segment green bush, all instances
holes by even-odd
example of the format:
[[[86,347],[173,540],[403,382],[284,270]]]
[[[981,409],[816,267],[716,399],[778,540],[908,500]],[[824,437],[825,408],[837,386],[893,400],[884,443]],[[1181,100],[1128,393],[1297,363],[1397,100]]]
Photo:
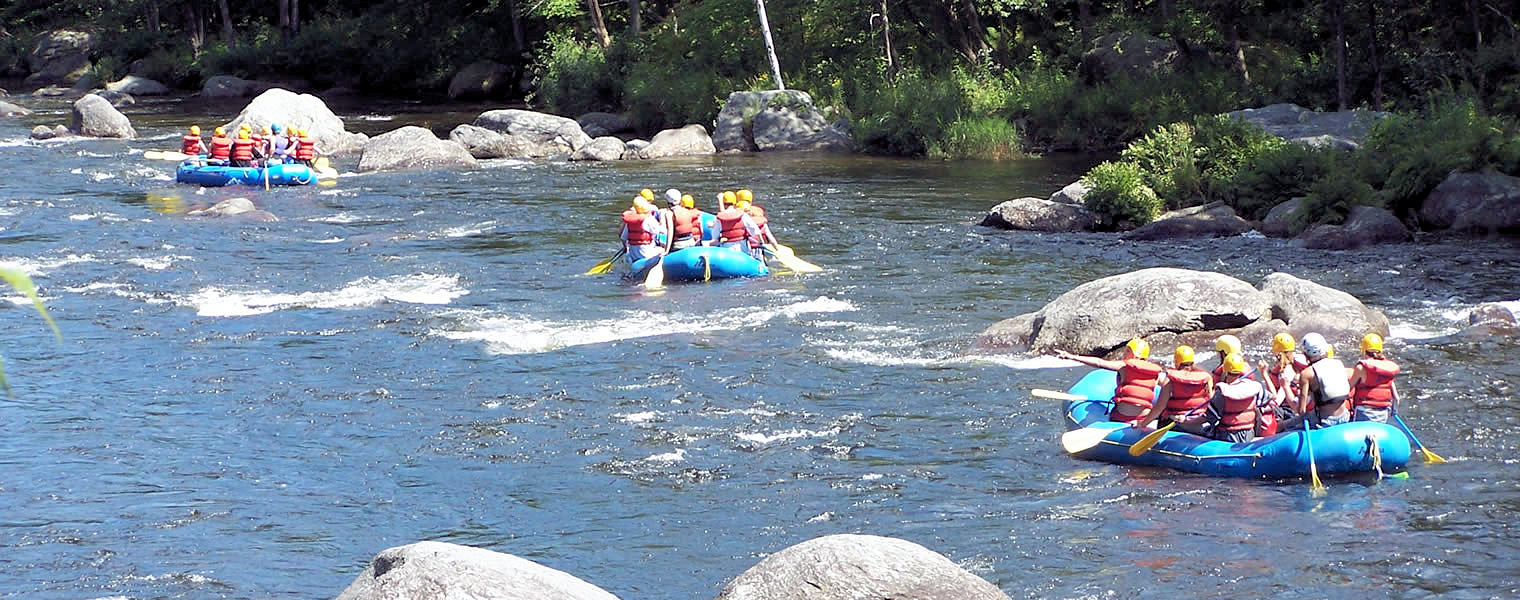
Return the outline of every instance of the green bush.
[[[534,66],[540,75],[536,91],[529,99],[531,103],[556,114],[577,115],[588,112],[609,110],[622,105],[624,82],[620,72],[608,61],[608,52],[595,43],[581,42],[566,34],[551,34],[541,49],[539,63]]]
[[[1279,140],[1275,143],[1269,144],[1249,162],[1241,166],[1219,197],[1230,204],[1239,215],[1246,219],[1261,220],[1274,207],[1283,202],[1308,194],[1311,186],[1325,178],[1331,170],[1334,154],[1339,150],[1315,148]]]
[[[1362,177],[1379,190],[1384,203],[1400,216],[1407,216],[1418,211],[1425,197],[1454,170],[1471,171],[1494,168],[1513,173],[1520,162],[1520,139],[1514,122],[1482,113],[1474,100],[1433,100],[1425,111],[1395,115],[1376,125],[1360,154]]]
[[[1108,229],[1143,225],[1152,221],[1159,215],[1163,202],[1150,187],[1145,184],[1138,166],[1132,163],[1109,161],[1095,167],[1082,179],[1089,189],[1083,201],[1087,208],[1099,215],[1103,227]]]
[[[1204,193],[1198,162],[1202,150],[1198,145],[1196,131],[1190,123],[1174,123],[1159,128],[1129,145],[1121,154],[1123,159],[1136,165],[1144,182],[1162,199],[1168,209],[1174,209],[1197,204]]]
[[[1001,117],[976,117],[953,121],[940,137],[929,145],[927,153],[930,157],[954,159],[980,159],[1003,160],[1018,158],[1024,155],[1020,134],[1016,127]]]
[[[915,73],[902,76],[895,85],[883,86],[862,96],[862,105],[855,111],[858,116],[855,126],[857,144],[869,153],[906,156],[927,156],[930,143],[940,137],[964,112],[962,95],[954,82],[942,77],[926,77]]]
[[[1356,178],[1350,168],[1341,164],[1343,160],[1332,161],[1333,166],[1323,177],[1309,185],[1309,190],[1300,208],[1296,213],[1298,221],[1295,225],[1299,230],[1317,223],[1338,224],[1344,221],[1353,206],[1362,205],[1377,205],[1373,188],[1367,183]]]

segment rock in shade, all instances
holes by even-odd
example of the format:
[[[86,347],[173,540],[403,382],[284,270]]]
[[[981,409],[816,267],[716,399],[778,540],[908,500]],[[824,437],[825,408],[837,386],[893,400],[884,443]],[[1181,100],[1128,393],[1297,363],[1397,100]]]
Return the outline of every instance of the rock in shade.
[[[476,160],[460,143],[449,140],[441,140],[427,129],[415,126],[406,126],[369,139],[359,160],[358,172],[389,170],[454,168],[475,168],[478,164]]]
[[[590,112],[576,119],[577,122],[588,136],[594,138],[632,131],[633,127],[631,123],[625,116],[603,112]]]
[[[711,137],[709,137],[705,128],[697,124],[693,124],[677,129],[667,129],[656,134],[649,145],[632,154],[634,158],[649,159],[695,155],[710,155],[716,153]]]
[[[79,31],[59,30],[42,34],[37,37],[34,45],[27,57],[27,63],[31,73],[26,78],[25,82],[30,85],[58,84],[62,83],[71,85],[85,75],[93,65],[88,57],[96,41],[91,34]]]
[[[491,60],[479,60],[459,70],[451,79],[446,93],[450,99],[485,99],[497,97],[515,89],[516,78],[511,67]]]
[[[1259,108],[1242,110],[1226,113],[1230,117],[1255,124],[1269,133],[1286,140],[1312,147],[1333,147],[1345,149],[1357,149],[1364,142],[1373,126],[1380,120],[1388,117],[1390,113],[1384,112],[1353,110],[1334,112],[1322,112],[1309,110],[1292,104],[1275,104]]]
[[[1474,173],[1473,172],[1453,173],[1428,195],[1418,213],[1422,227],[1479,233],[1520,231],[1520,178],[1495,172]]]
[[[960,567],[944,556],[915,543],[900,539],[867,535],[842,534],[826,536],[800,543],[769,556],[734,579],[716,597],[721,600],[1007,600],[1008,596],[993,585]]]
[[[617,600],[616,596],[572,575],[513,555],[442,542],[424,541],[408,545],[390,548],[379,553],[348,587],[337,596],[336,600]]]
[[[1038,198],[1027,197],[1012,199],[1001,203],[991,209],[981,222],[980,225],[1006,229],[1047,232],[1063,232],[1092,231],[1099,224],[1099,219],[1094,213],[1079,205],[1054,202]]]
[[[503,158],[525,156],[529,150],[518,139],[489,129],[468,124],[460,124],[450,131],[449,139],[462,145],[477,159]]]
[[[1232,208],[1221,202],[1214,202],[1208,204],[1166,212],[1153,221],[1122,235],[1124,240],[1143,240],[1148,241],[1187,238],[1212,237],[1228,237],[1242,234],[1251,230],[1251,224],[1237,215]]]
[[[1316,225],[1304,233],[1303,243],[1306,248],[1316,249],[1349,250],[1377,244],[1406,242],[1413,238],[1412,233],[1390,212],[1385,209],[1368,206],[1354,206],[1344,223],[1340,225]]]
[[[718,116],[711,140],[716,152],[813,150],[843,152],[852,151],[854,143],[848,122],[842,121],[831,122],[815,107],[809,94],[798,90],[771,90],[756,92],[732,92]]]
[[[244,79],[228,75],[218,75],[207,79],[202,88],[201,94],[203,98],[240,98],[258,94],[275,87],[274,83]]]
[[[1299,231],[1298,220],[1299,216],[1297,212],[1305,199],[1300,197],[1282,202],[1270,209],[1259,227],[1260,232],[1266,235],[1276,237],[1290,237]]]
[[[147,96],[164,95],[169,93],[169,88],[158,81],[133,75],[129,75],[119,80],[106,85],[105,90],[138,96]]]
[[[136,133],[129,120],[105,99],[95,94],[88,94],[73,104],[73,118],[70,130],[79,135],[106,138],[136,138]]]

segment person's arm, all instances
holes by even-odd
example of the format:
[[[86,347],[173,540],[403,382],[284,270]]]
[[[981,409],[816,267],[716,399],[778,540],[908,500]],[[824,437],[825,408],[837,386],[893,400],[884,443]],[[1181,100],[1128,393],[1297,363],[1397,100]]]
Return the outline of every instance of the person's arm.
[[[769,239],[769,243],[775,246],[780,246],[779,242],[773,234],[768,222],[761,230],[762,234],[762,241]]]
[[[1297,412],[1301,415],[1308,413],[1308,401],[1311,396],[1312,385],[1314,378],[1313,369],[1307,369],[1299,375],[1300,391],[1296,403]]]
[[[1399,403],[1399,393],[1395,382],[1390,382],[1390,388],[1392,396],[1391,401],[1390,408],[1393,412],[1397,412],[1397,406]]]
[[[1078,362],[1090,367],[1116,371],[1120,370],[1125,365],[1120,361],[1113,361],[1100,358],[1073,354],[1064,350],[1057,350],[1055,354],[1057,357]]]
[[[746,214],[741,217],[741,222],[749,236],[758,239],[762,239],[762,234],[752,218]]]
[[[622,243],[623,248],[625,252],[629,249],[628,238],[629,231],[628,227],[625,223],[620,230],[620,239]]]
[[[1143,412],[1137,420],[1138,426],[1143,427],[1153,425],[1165,411],[1169,403],[1172,392],[1172,383],[1169,379],[1162,383],[1159,398],[1152,407]]]

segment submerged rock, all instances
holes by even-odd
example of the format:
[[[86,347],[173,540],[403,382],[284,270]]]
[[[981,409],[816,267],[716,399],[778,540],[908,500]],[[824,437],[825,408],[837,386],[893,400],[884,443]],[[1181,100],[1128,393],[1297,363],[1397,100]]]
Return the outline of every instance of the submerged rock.
[[[216,203],[209,207],[188,212],[188,216],[219,217],[235,217],[240,220],[255,222],[276,222],[280,220],[271,213],[257,208],[250,199],[238,197],[225,200]]]
[[[899,539],[869,535],[839,534],[812,539],[779,551],[739,575],[719,593],[716,600],[853,600],[876,599],[926,600],[1007,600],[1008,596],[991,584],[962,568],[944,556],[915,543]]]
[[[337,600],[616,600],[616,596],[572,575],[513,555],[443,542],[425,541],[387,549],[376,555],[352,583],[337,596]]]

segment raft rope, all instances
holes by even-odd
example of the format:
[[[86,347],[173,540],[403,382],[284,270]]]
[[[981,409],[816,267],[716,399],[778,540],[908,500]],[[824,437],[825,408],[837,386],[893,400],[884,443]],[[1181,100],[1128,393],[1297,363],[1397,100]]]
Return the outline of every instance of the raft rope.
[[[703,259],[704,271],[704,277],[703,281],[707,282],[711,281],[711,261],[707,259]]]
[[[1384,473],[1381,468],[1382,460],[1380,446],[1376,438],[1369,435],[1366,439],[1369,446],[1369,455],[1372,460],[1372,466],[1377,474],[1378,482],[1384,478]]]

